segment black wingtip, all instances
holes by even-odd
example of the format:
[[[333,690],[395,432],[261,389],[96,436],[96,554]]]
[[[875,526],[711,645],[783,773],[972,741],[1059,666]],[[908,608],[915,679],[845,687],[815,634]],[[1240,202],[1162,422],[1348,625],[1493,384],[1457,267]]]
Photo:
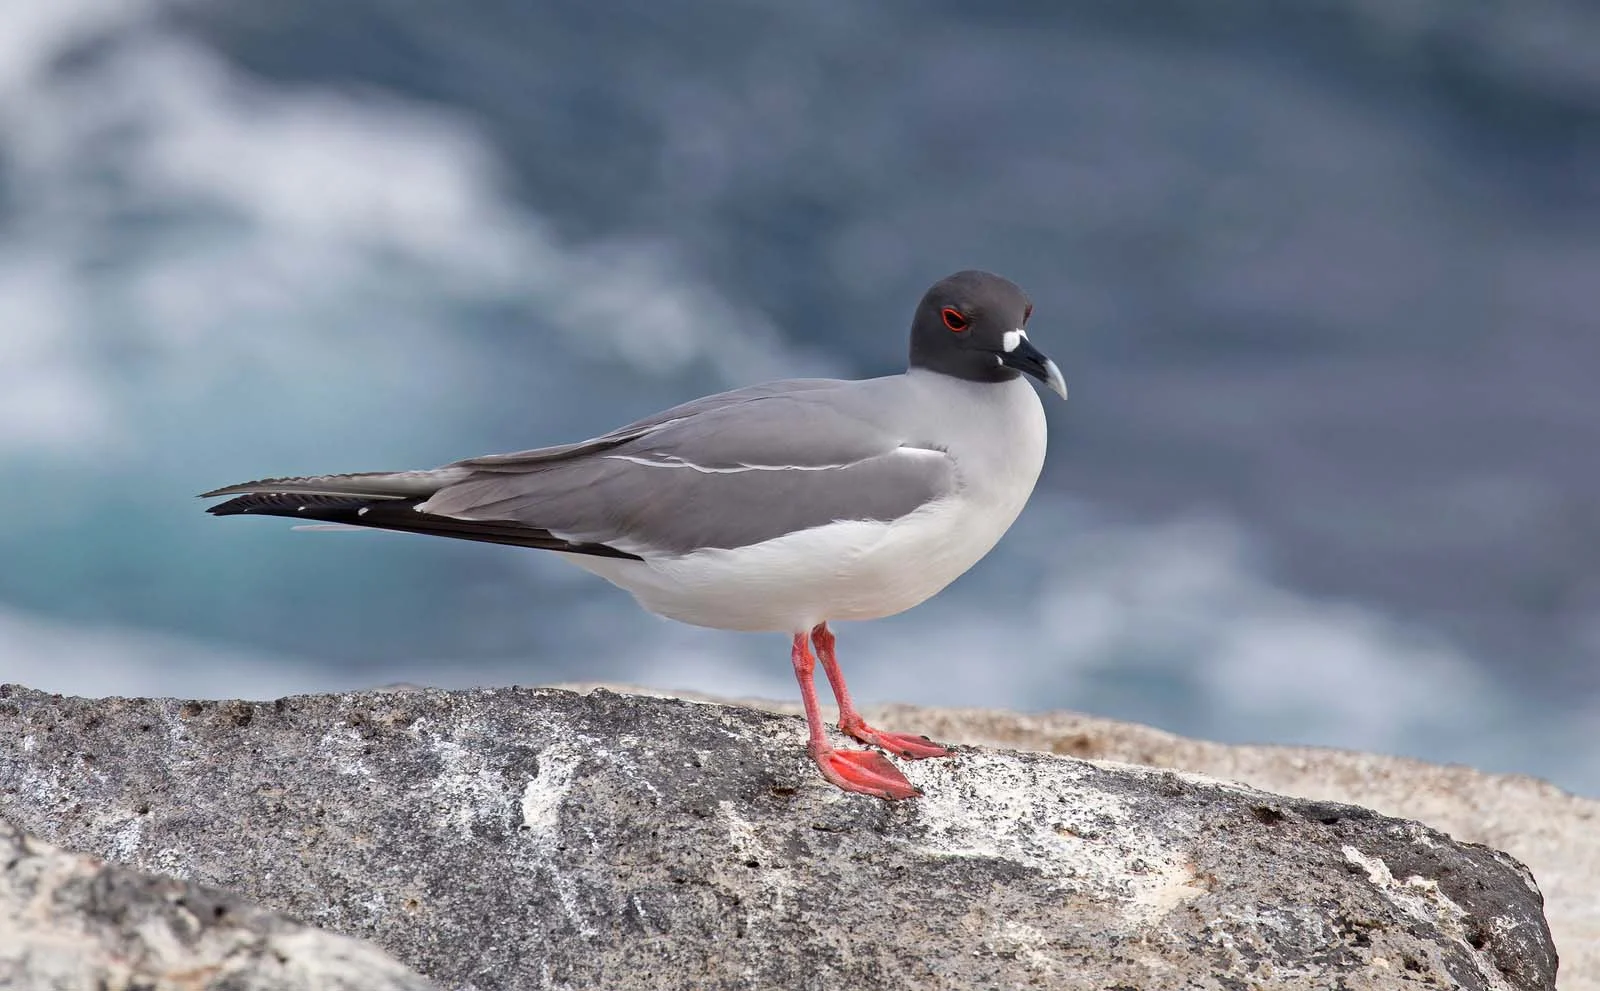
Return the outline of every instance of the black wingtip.
[[[218,516],[239,515],[253,513],[294,518],[300,516],[309,519],[321,519],[331,512],[349,513],[358,511],[368,505],[370,500],[357,497],[275,492],[245,494],[207,508],[206,513]]]
[[[604,545],[568,541],[545,530],[503,520],[468,520],[417,512],[420,499],[387,499],[375,501],[364,497],[292,492],[261,492],[242,495],[206,509],[214,516],[260,515],[439,536],[579,554],[638,560],[639,556]]]
[[[250,512],[250,505],[242,505],[248,501],[248,497],[240,497],[208,507],[204,510],[210,515],[219,516],[238,515]]]

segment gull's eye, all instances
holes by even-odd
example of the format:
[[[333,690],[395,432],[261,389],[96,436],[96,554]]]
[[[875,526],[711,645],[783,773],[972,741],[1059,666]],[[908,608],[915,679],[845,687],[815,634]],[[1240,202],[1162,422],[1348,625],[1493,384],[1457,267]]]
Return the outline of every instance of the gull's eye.
[[[970,325],[968,318],[954,308],[947,307],[942,309],[941,314],[944,323],[950,331],[958,333],[965,331]]]

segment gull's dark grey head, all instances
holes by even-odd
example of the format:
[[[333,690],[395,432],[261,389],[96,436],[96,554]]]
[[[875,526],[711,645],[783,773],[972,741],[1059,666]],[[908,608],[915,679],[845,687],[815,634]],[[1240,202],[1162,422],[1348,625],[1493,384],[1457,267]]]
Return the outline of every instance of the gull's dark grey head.
[[[1033,307],[1025,292],[1009,280],[986,272],[971,270],[956,273],[934,284],[923,297],[914,315],[911,332],[910,366],[927,369],[970,381],[1004,383],[1024,373],[1034,376],[1064,398],[1067,390],[1057,366],[1031,345],[1025,328]]]

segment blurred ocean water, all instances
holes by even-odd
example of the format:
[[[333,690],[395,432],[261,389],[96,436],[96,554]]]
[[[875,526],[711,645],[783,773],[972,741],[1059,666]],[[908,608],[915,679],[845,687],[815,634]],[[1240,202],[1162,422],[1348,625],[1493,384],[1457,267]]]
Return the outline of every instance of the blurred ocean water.
[[[293,533],[277,522],[207,519],[193,492],[260,475],[412,467],[590,435],[702,392],[782,375],[886,373],[901,368],[909,311],[927,282],[962,266],[1002,271],[1035,296],[1034,339],[1064,367],[1074,399],[1050,406],[1052,455],[1033,504],[998,551],[935,601],[900,617],[841,630],[841,655],[859,696],[945,704],[1078,708],[1217,739],[1334,744],[1528,772],[1597,795],[1600,791],[1600,85],[1600,15],[1575,0],[1492,6],[1439,2],[1152,4],[719,3],[583,5],[10,0],[0,46],[0,677],[62,692],[255,696],[411,681],[453,685],[603,678],[787,698],[793,691],[782,639],[688,629],[646,615],[606,584],[537,554],[394,535]]]

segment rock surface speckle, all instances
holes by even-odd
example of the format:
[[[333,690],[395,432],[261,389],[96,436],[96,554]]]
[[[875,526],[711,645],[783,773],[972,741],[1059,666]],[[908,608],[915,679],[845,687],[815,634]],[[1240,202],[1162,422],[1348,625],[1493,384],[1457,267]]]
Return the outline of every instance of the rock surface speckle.
[[[52,842],[238,892],[308,923],[371,940],[443,985],[459,988],[1160,988],[1553,988],[1556,961],[1532,876],[1509,856],[1352,806],[1289,799],[1192,775],[1042,754],[963,749],[956,759],[902,765],[927,798],[897,805],[838,792],[819,780],[804,758],[796,719],[741,708],[627,695],[539,690],[377,692],[253,703],[70,699],[14,688],[0,694],[0,814]]]
[[[428,991],[437,987],[368,945],[297,923],[249,904],[238,895],[136,871],[51,847],[0,819],[0,987],[22,991],[179,991]]]
[[[1462,841],[1506,851],[1533,870],[1544,898],[1546,916],[1561,958],[1561,991],[1600,991],[1600,821],[1600,800],[1571,794],[1545,781],[1523,775],[1487,772],[1461,765],[1442,765],[1404,757],[1309,746],[1221,743],[1183,737],[1147,726],[1067,711],[1029,713],[973,708],[944,708],[890,704],[864,709],[869,722],[978,746],[1022,749],[1195,772],[1284,795],[1369,808],[1388,816],[1421,821]],[[798,713],[795,702],[753,699],[740,702],[770,711]],[[649,688],[603,686],[633,693],[658,694]]]

